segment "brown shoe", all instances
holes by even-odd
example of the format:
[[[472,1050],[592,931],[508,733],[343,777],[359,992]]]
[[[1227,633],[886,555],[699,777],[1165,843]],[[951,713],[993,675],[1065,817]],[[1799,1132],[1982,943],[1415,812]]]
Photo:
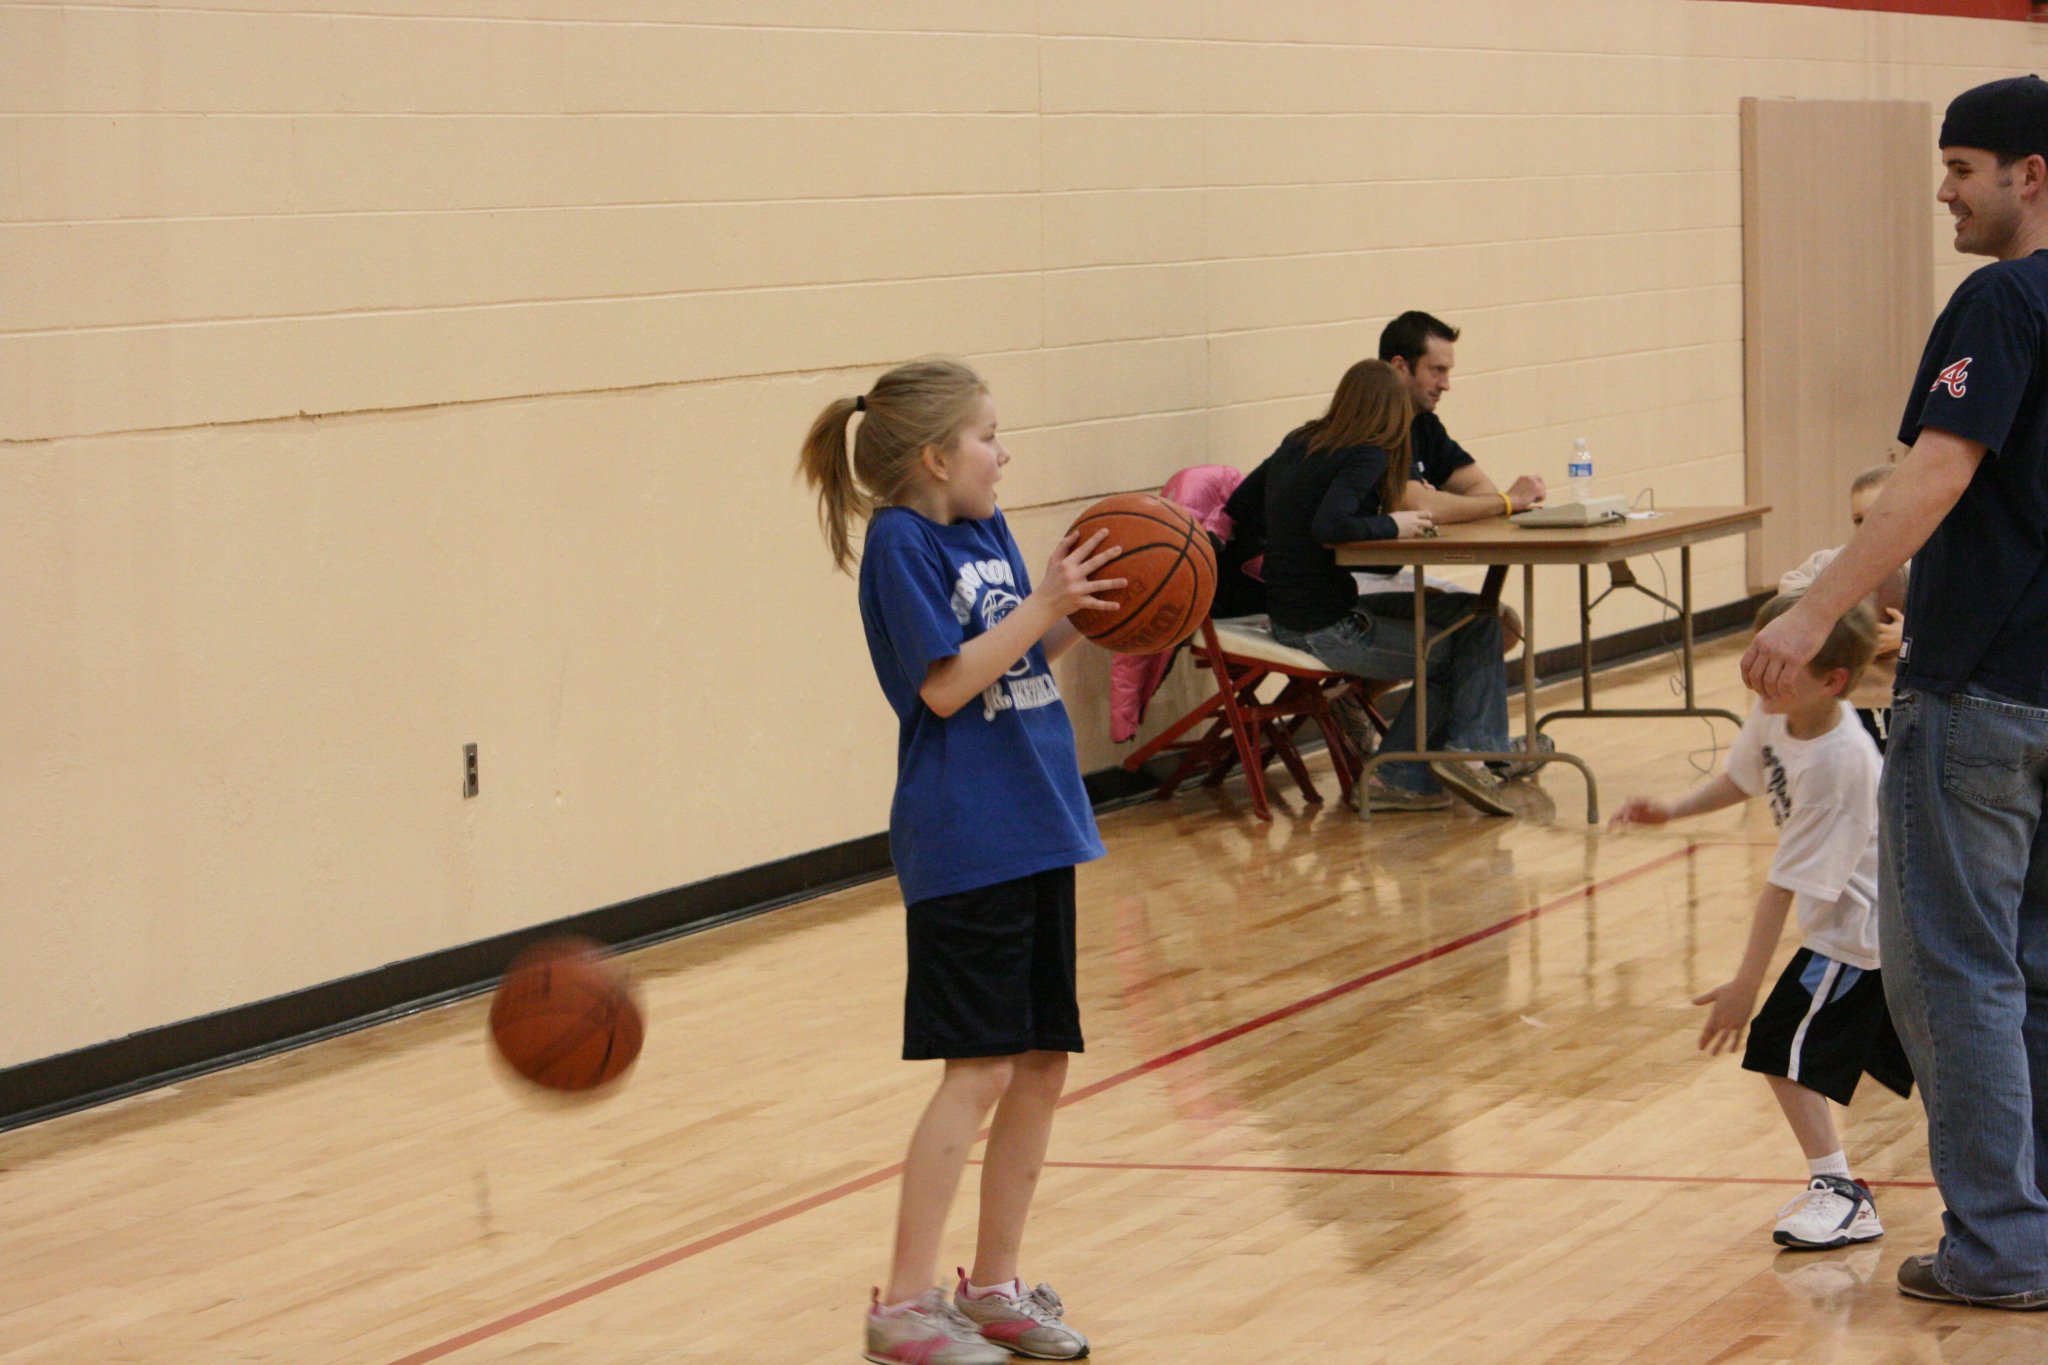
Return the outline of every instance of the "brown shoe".
[[[2048,1308],[2048,1289],[1985,1297],[1969,1297],[1950,1290],[1935,1277],[1933,1253],[1909,1256],[1901,1265],[1897,1273],[1897,1283],[1900,1294],[1930,1301],[2012,1311],[2040,1311]]]

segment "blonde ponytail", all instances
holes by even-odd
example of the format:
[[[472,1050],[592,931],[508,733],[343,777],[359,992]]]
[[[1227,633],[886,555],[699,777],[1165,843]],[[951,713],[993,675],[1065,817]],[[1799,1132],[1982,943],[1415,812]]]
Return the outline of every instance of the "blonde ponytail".
[[[871,513],[870,501],[858,488],[847,456],[846,423],[858,408],[854,399],[834,399],[817,417],[803,443],[799,465],[801,475],[817,489],[819,520],[838,568],[848,570],[854,559],[848,527],[850,522]]]
[[[924,448],[950,449],[974,414],[987,388],[972,368],[947,358],[911,362],[888,371],[861,399],[836,398],[819,413],[802,445],[798,472],[817,490],[819,520],[838,569],[850,571],[855,561],[849,523],[870,517],[876,508],[897,499],[912,476]],[[849,461],[845,427],[856,411],[863,414]]]

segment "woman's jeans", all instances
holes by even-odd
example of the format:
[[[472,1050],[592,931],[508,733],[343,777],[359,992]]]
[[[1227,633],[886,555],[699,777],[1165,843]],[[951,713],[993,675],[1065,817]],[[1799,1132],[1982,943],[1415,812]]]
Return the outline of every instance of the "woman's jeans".
[[[1989,1297],[2048,1289],[2048,976],[2048,824],[2043,818],[2048,775],[2048,711],[1968,689],[1953,696],[1902,690],[1893,708],[1881,792],[1880,948],[1888,1003],[1921,1089],[1933,1172],[1947,1208],[1934,1272],[1943,1286],[1967,1297]]]
[[[1383,746],[1391,753],[1419,748],[1501,752],[1508,748],[1507,685],[1500,619],[1486,612],[1431,648],[1427,667],[1429,732],[1427,746],[1416,745],[1412,694],[1392,721]],[[1279,643],[1311,653],[1331,669],[1370,679],[1401,680],[1414,677],[1413,594],[1393,593],[1362,596],[1349,614],[1325,629],[1304,633],[1273,624],[1273,636]],[[1429,630],[1434,633],[1475,612],[1477,597],[1467,593],[1433,593],[1424,600]],[[1435,792],[1440,787],[1425,763],[1389,763],[1375,770],[1388,785],[1414,792]]]

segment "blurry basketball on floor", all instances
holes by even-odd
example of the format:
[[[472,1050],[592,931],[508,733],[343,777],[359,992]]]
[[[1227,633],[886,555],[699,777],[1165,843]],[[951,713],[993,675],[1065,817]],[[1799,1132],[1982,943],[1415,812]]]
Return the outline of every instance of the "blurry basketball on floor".
[[[494,996],[489,1016],[490,1035],[499,1055],[517,1074],[550,1090],[575,1092],[592,1090],[618,1078],[639,1056],[645,1025],[626,973],[605,957],[603,947],[585,938],[557,938],[533,945],[514,958]]]
[[[1083,543],[1098,529],[1109,532],[1100,548],[1119,547],[1119,557],[1095,572],[1095,578],[1126,578],[1126,585],[1097,595],[1118,605],[1112,610],[1083,609],[1070,618],[1087,639],[1118,653],[1151,654],[1172,648],[1191,635],[1210,611],[1217,580],[1217,562],[1207,534],[1183,509],[1152,494],[1127,493],[1104,498],[1082,513],[1071,528]]]

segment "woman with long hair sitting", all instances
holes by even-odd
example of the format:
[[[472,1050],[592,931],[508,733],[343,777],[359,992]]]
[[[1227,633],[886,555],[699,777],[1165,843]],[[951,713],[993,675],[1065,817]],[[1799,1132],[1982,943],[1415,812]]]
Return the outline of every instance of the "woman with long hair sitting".
[[[1264,536],[1268,608],[1275,640],[1314,655],[1331,669],[1370,679],[1410,679],[1414,669],[1413,597],[1404,593],[1362,595],[1352,572],[1336,564],[1332,543],[1422,536],[1432,527],[1429,512],[1401,510],[1410,475],[1411,400],[1397,373],[1380,360],[1364,360],[1345,372],[1324,415],[1289,432],[1272,455],[1246,477],[1226,506],[1240,536]],[[1506,679],[1500,618],[1477,610],[1476,596],[1449,592],[1426,599],[1427,626],[1433,636],[1464,619],[1464,625],[1430,648],[1428,671],[1429,748],[1500,752],[1508,748]],[[1366,791],[1372,810],[1432,810],[1447,806],[1446,786],[1489,814],[1512,814],[1499,797],[1499,781],[1477,761],[1391,763],[1381,766]],[[1385,743],[1392,752],[1416,749],[1412,694],[1392,721]]]

